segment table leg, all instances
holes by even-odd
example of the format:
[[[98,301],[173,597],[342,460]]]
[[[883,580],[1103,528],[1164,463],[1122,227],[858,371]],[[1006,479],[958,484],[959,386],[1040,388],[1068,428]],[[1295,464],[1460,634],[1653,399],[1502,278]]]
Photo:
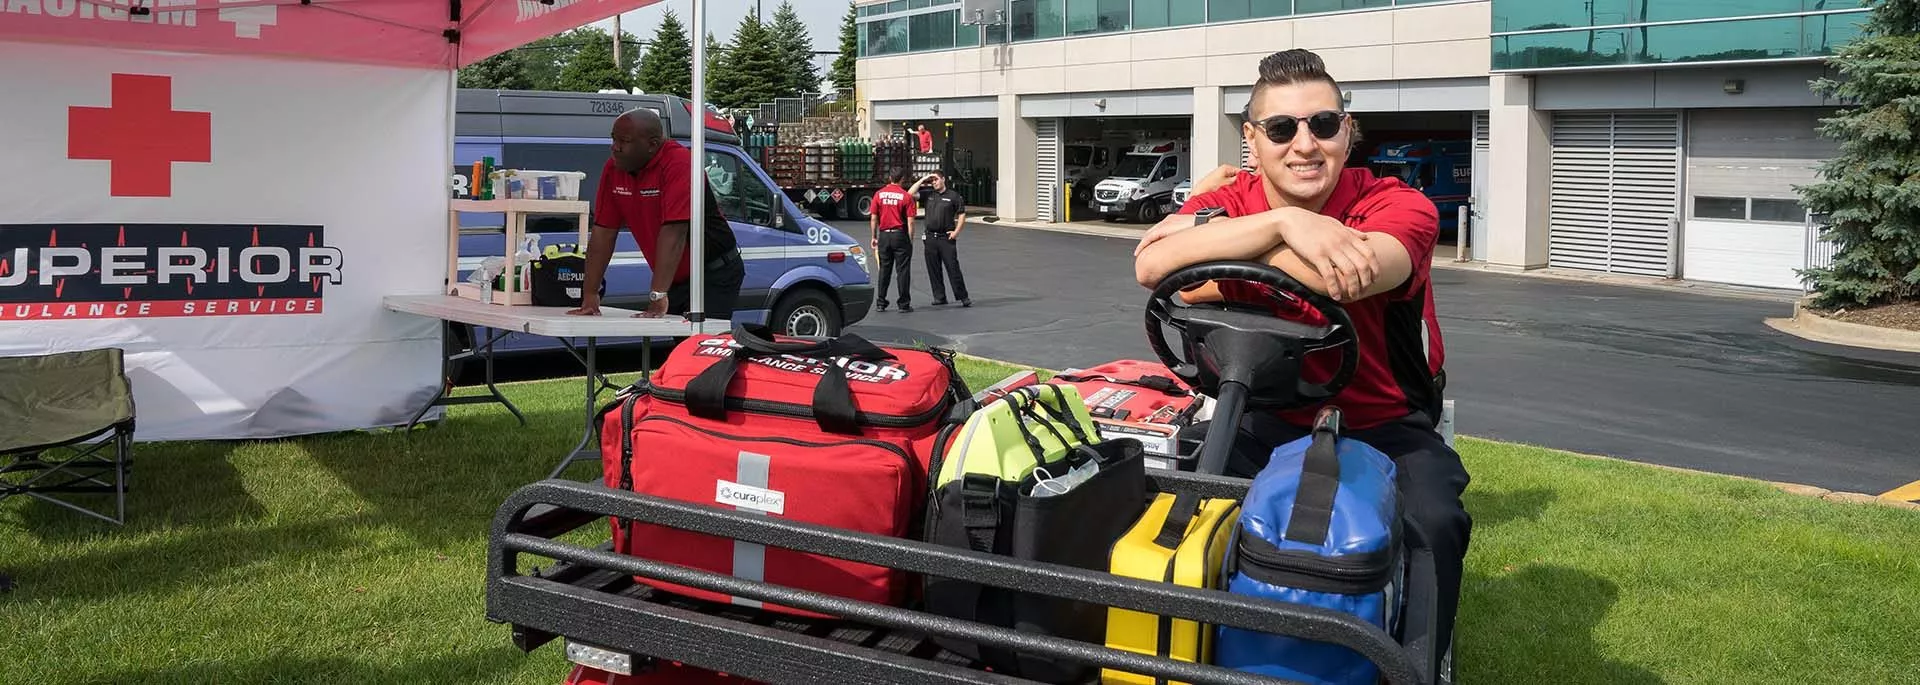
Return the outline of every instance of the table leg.
[[[599,373],[597,365],[597,337],[588,336],[583,356],[567,338],[558,338],[570,353],[583,364],[587,372],[584,410],[585,424],[581,439],[550,474],[548,478],[558,478],[575,461],[598,461],[599,450],[595,439],[598,433],[596,423],[599,393],[605,388],[619,392],[619,387]]]
[[[495,378],[493,349],[496,342],[512,332],[505,330],[500,330],[489,336],[484,343],[475,349],[483,351],[487,396],[449,397],[453,360],[460,355],[471,354],[474,350],[461,351],[450,355],[443,355],[442,381],[434,398],[414,414],[405,427],[410,431],[432,407],[488,403],[502,404],[513,414],[523,427],[527,423],[523,414],[498,389]]]

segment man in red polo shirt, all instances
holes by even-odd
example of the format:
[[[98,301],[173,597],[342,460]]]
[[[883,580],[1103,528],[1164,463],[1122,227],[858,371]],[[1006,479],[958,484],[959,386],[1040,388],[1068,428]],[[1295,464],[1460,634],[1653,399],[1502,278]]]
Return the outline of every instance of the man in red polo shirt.
[[[650,289],[638,318],[687,313],[690,302],[690,212],[691,149],[667,137],[659,113],[639,107],[617,117],[612,128],[612,153],[601,174],[596,195],[581,308],[567,312],[576,315],[598,315],[604,275],[615,248],[618,228],[625,225],[630,231],[652,271]],[[705,185],[705,199],[703,268],[705,281],[703,309],[705,320],[730,320],[746,273],[731,227],[721,213],[711,188]]]
[[[871,246],[877,257],[877,289],[876,306],[879,311],[885,311],[889,307],[888,294],[890,281],[897,281],[899,292],[899,312],[912,313],[910,288],[911,278],[913,220],[917,211],[916,193],[919,183],[911,190],[901,187],[909,173],[905,168],[894,168],[889,174],[889,184],[874,194],[870,216]]]
[[[1351,316],[1360,354],[1352,382],[1328,403],[1341,408],[1348,434],[1395,458],[1404,508],[1433,544],[1441,589],[1439,645],[1449,644],[1471,521],[1459,498],[1471,480],[1460,459],[1436,432],[1442,404],[1444,350],[1435,312],[1429,268],[1438,233],[1438,211],[1426,197],[1393,178],[1378,178],[1364,168],[1344,169],[1358,133],[1344,107],[1337,82],[1327,74],[1320,57],[1304,50],[1286,50],[1263,59],[1241,131],[1255,157],[1258,171],[1214,174],[1178,212],[1150,230],[1136,250],[1136,279],[1149,289],[1183,267],[1216,260],[1254,260],[1274,265],[1312,289],[1336,299]],[[1300,410],[1249,415],[1240,428],[1228,473],[1249,478],[1263,468],[1273,448],[1308,434],[1317,406]],[[1188,302],[1219,298],[1273,307],[1276,312],[1298,313],[1265,287],[1245,282],[1220,282],[1181,295]],[[1306,358],[1301,375],[1311,382],[1332,377],[1340,351],[1323,351]],[[1196,226],[1194,214],[1204,208],[1223,208],[1223,216]]]

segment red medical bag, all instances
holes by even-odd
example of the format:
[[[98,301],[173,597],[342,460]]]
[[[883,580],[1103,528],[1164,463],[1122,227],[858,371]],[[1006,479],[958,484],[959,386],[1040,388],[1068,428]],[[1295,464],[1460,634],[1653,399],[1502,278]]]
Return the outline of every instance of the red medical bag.
[[[637,384],[603,416],[600,445],[605,482],[609,487],[756,514],[895,537],[909,537],[923,516],[933,440],[952,407],[968,395],[947,351],[877,346],[851,334],[827,341],[772,339],[762,329],[737,325],[732,335],[697,335],[678,345],[649,383]],[[883,604],[902,604],[912,583],[906,572],[638,522],[614,521],[616,552],[783,586]],[[683,596],[755,607],[760,603],[638,576],[635,580]],[[791,607],[765,608],[805,616],[820,615]]]
[[[563,685],[759,685],[755,682],[741,677],[673,663],[657,662],[650,670],[632,675],[621,675],[597,669],[576,665]]]
[[[1182,384],[1163,363],[1120,359],[1086,369],[1069,369],[1052,380],[1073,384],[1079,391],[1098,430],[1106,439],[1135,438],[1141,442],[1147,453],[1149,465],[1164,468],[1180,468],[1178,432],[1194,422],[1206,405],[1206,398]]]

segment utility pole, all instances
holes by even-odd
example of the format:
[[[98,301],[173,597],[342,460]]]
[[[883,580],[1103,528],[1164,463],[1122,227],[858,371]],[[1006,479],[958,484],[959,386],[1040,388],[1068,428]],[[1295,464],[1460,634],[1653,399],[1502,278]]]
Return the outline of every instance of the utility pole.
[[[621,15],[616,13],[613,17],[613,44],[612,48],[613,60],[617,68],[623,68],[623,63],[621,62],[622,50],[622,40],[623,36],[621,26]]]

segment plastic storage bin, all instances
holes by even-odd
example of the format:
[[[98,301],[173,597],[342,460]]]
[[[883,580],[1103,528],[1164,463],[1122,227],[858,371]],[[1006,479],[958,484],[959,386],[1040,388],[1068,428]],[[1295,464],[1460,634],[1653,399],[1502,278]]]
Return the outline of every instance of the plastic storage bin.
[[[504,169],[493,172],[490,180],[493,190],[493,197],[497,199],[519,199],[576,201],[580,199],[580,186],[586,174],[579,172]]]

